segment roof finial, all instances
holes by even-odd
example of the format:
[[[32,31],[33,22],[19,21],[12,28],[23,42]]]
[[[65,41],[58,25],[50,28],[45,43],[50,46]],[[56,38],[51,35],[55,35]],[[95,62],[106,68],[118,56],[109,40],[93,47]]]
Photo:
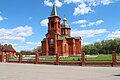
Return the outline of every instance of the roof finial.
[[[56,0],[54,0],[53,8],[50,16],[53,17],[54,16],[58,16],[55,4]]]
[[[56,5],[56,0],[54,0],[53,5]]]
[[[65,13],[64,15],[63,22],[66,22],[67,21]]]

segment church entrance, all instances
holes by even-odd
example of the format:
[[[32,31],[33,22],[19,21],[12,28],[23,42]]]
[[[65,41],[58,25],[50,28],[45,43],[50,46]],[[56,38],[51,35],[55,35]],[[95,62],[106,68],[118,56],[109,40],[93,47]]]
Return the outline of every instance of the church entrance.
[[[49,55],[54,55],[54,48],[49,48]]]

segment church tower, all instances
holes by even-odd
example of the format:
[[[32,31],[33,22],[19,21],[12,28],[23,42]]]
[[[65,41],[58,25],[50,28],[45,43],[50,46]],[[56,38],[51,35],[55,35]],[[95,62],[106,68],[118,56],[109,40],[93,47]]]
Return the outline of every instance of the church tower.
[[[48,33],[46,35],[46,54],[49,55],[53,55],[57,54],[57,41],[60,37],[61,33],[61,29],[60,20],[59,16],[58,16],[55,4],[54,3],[51,14],[48,18],[49,22],[48,23]]]
[[[61,35],[68,36],[72,35],[70,33],[71,28],[70,27],[68,23],[67,25],[67,19],[65,18],[63,18],[63,23],[61,25]]]
[[[48,25],[48,32],[51,32],[52,31],[60,35],[61,33],[60,19],[57,13],[56,7],[54,3],[53,7],[50,17],[48,17],[49,22]]]

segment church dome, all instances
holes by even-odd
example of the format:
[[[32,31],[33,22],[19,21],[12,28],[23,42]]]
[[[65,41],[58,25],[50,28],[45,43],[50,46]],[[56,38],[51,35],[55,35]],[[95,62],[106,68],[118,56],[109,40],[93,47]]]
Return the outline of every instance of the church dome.
[[[65,18],[63,18],[63,23],[61,25],[62,28],[70,28],[69,24],[67,24],[67,19]]]

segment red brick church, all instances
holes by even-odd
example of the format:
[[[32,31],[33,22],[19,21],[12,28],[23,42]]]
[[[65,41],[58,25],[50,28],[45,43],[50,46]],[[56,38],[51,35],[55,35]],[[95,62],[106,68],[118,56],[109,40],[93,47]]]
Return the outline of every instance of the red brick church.
[[[71,29],[69,25],[68,23],[67,25],[67,20],[68,19],[64,18],[62,24],[60,24],[60,22],[61,18],[59,17],[57,13],[56,7],[54,4],[53,7],[51,14],[48,18],[49,19],[48,26],[48,33],[46,35],[46,39],[45,37],[42,41],[42,55],[50,56],[52,55],[59,54],[61,56],[67,56],[76,55],[81,53],[81,38],[79,37],[71,37]]]
[[[16,51],[15,50],[12,46],[8,45],[9,46],[5,45],[6,46],[0,45],[0,56],[3,52],[4,55],[9,54],[9,56],[15,56],[16,55]]]

